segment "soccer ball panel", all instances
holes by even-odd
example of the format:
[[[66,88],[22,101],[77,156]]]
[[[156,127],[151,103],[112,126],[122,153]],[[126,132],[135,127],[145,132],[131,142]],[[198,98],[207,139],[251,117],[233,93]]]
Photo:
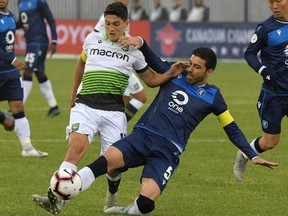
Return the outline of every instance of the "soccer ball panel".
[[[73,198],[79,194],[82,188],[82,182],[80,177],[78,173],[71,169],[62,169],[56,171],[51,178],[50,183],[50,187],[55,196],[65,200],[69,200]]]

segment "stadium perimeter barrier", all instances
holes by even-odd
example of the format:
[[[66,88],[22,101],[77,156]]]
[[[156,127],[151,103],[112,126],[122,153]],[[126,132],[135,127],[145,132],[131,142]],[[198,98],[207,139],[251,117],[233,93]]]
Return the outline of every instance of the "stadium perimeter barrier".
[[[176,23],[162,22],[136,21],[130,21],[130,34],[133,36],[142,36],[159,56],[173,58],[186,58],[191,55],[192,50],[196,47],[205,46],[212,48],[216,53],[219,59],[243,60],[243,53],[247,46],[256,28],[256,24],[250,23],[190,23],[174,22]],[[57,31],[58,35],[57,56],[69,56],[73,57],[80,55],[85,38],[90,32],[94,30],[95,21],[79,20],[81,21],[69,20],[56,20]],[[25,54],[25,41],[23,31],[17,29],[15,41],[15,50],[16,54]],[[48,27],[46,31],[50,31]]]

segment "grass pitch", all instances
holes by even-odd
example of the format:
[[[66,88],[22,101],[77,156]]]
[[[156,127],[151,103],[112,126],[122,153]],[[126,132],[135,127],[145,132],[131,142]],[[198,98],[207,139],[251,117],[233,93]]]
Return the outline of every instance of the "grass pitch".
[[[286,181],[288,177],[287,148],[287,119],[282,122],[282,135],[279,145],[274,150],[264,153],[262,157],[280,163],[279,167],[272,170],[249,163],[244,181],[240,183],[235,180],[232,171],[237,149],[229,140],[218,122],[216,117],[212,115],[207,117],[191,136],[186,150],[183,154],[178,170],[174,173],[161,197],[156,201],[156,208],[151,215],[221,216],[226,215],[256,216],[287,215],[288,210]],[[49,153],[48,158],[22,158],[20,145],[15,132],[7,132],[0,128],[0,149],[1,155],[0,169],[1,173],[0,182],[0,215],[7,216],[36,216],[49,214],[35,205],[32,201],[31,194],[45,195],[52,173],[57,170],[65,155],[68,145],[65,139],[65,129],[69,120],[69,103],[74,77],[74,70],[77,60],[57,59],[47,59],[46,70],[52,83],[54,91],[62,112],[60,116],[50,119],[45,118],[48,111],[48,106],[41,93],[35,78],[32,91],[26,104],[25,112],[31,126],[31,137],[33,144],[36,148]],[[256,107],[257,100],[261,83],[261,77],[255,73],[244,63],[227,63],[219,62],[215,72],[210,78],[209,83],[218,85],[225,98],[231,113],[249,141],[262,134]],[[102,176],[96,180],[91,188],[69,203],[62,211],[60,215],[73,216],[103,215],[103,208],[107,185],[105,177]],[[131,169],[123,175],[119,193],[119,205],[130,205],[139,193],[141,168]],[[97,137],[79,165],[80,168],[88,164],[99,156],[99,143]],[[129,123],[128,131],[131,131],[133,125],[148,106],[153,99],[158,89],[147,89],[148,100],[144,107]],[[7,109],[7,102],[0,102],[0,109]]]

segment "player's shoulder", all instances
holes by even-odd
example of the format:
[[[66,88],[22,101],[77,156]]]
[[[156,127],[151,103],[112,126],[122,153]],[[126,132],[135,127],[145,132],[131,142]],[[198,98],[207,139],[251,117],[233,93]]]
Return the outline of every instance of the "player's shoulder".
[[[0,19],[4,18],[4,16],[6,20],[6,18],[11,19],[11,17],[14,21],[15,23],[16,19],[16,16],[10,11],[6,12],[8,13],[0,13]],[[5,25],[6,25],[5,22],[0,22]]]
[[[85,42],[97,42],[97,41],[99,42],[98,40],[102,40],[100,42],[104,41],[103,40],[104,36],[104,32],[98,31],[94,29],[94,30],[89,33],[86,37]]]
[[[210,89],[216,91],[220,91],[219,87],[215,86],[217,85],[206,83],[205,87],[206,89]]]
[[[258,25],[256,29],[256,31],[260,31],[259,30],[266,32],[264,31],[270,31],[274,29],[274,28],[278,28],[278,27],[280,23],[272,16],[271,16],[259,24]]]

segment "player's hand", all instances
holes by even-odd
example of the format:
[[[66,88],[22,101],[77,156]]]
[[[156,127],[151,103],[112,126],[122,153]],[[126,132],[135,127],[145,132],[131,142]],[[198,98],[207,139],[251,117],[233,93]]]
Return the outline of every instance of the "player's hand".
[[[16,58],[16,59],[13,63],[12,65],[17,68],[17,69],[21,71],[22,70],[25,68],[26,68],[26,64],[20,59]]]
[[[172,77],[175,77],[182,73],[184,69],[185,70],[188,66],[189,68],[190,63],[181,61],[179,61],[177,62],[172,65],[171,66],[169,71]]]
[[[70,108],[73,108],[75,106],[76,100],[76,96],[71,96],[70,103]]]
[[[15,125],[15,121],[13,117],[6,115],[5,114],[5,118],[4,122],[1,123],[7,131],[12,131],[14,129]]]
[[[275,84],[275,78],[273,74],[268,70],[270,69],[265,68],[261,73],[261,75],[263,78],[264,83],[269,86],[273,87]]]
[[[122,36],[124,37],[120,37],[119,41],[120,43],[119,45],[123,48],[129,46],[133,46],[137,49],[138,49],[142,46],[142,42],[140,38],[138,37]]]
[[[278,166],[278,163],[268,161],[264,159],[258,157],[258,158],[253,159],[252,162],[255,164],[262,165],[260,166],[265,166],[272,169],[277,166]]]
[[[49,48],[50,56],[50,58],[55,54],[57,49],[57,45],[54,43],[52,43]]]

